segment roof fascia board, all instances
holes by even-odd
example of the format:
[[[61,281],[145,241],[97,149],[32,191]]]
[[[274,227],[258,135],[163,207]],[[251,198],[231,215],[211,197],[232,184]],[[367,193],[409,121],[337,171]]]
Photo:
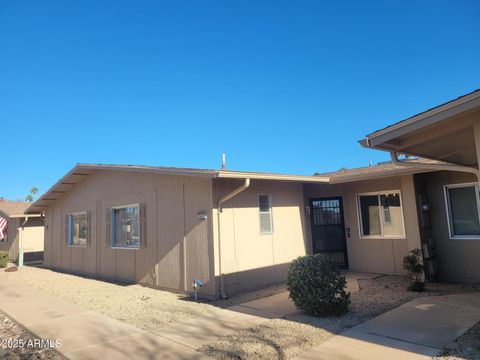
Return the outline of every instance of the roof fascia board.
[[[373,147],[397,137],[419,129],[426,126],[439,122],[468,111],[480,106],[480,92],[478,92],[439,107],[418,115],[382,130],[367,135],[365,139],[359,141],[362,146]]]
[[[25,210],[25,214],[30,214],[30,212],[34,213],[38,213],[39,212],[33,210],[44,197],[49,194],[58,186],[62,184],[62,182],[72,175],[74,172],[80,168],[78,164],[75,166],[69,171],[59,180],[53,185],[41,196],[34,202]]]
[[[216,178],[237,179],[245,179],[247,178],[259,180],[287,181],[296,182],[304,182],[323,183],[327,183],[331,180],[329,177],[315,176],[303,176],[289,175],[273,174],[251,173],[232,172],[224,171],[218,171]]]
[[[404,169],[400,169],[383,173],[374,173],[357,175],[335,176],[331,177],[330,184],[336,184],[352,182],[366,180],[370,180],[378,178],[394,177],[396,176],[407,175],[411,174],[428,172],[432,171],[431,169],[419,168],[409,168],[405,167]]]
[[[197,170],[175,169],[159,168],[137,167],[132,167],[112,166],[108,165],[104,166],[103,165],[85,164],[80,164],[79,167],[83,169],[96,170],[114,171],[137,172],[158,173],[167,175],[188,176],[203,177],[207,178],[211,178],[215,177],[215,171],[211,170]]]

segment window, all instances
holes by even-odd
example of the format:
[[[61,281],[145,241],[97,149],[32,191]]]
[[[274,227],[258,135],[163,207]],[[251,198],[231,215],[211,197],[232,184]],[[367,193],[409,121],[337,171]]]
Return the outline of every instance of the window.
[[[129,248],[140,248],[140,208],[139,203],[135,205],[129,205],[124,207],[112,208],[112,247]]]
[[[260,234],[269,234],[273,233],[273,223],[272,216],[271,199],[269,195],[259,195],[259,208],[260,230]]]
[[[446,209],[447,209],[448,221],[450,237],[463,239],[480,238],[480,225],[478,203],[479,205],[479,190],[477,185],[471,184],[461,184],[459,185],[449,185],[445,186]]]
[[[76,213],[68,214],[68,244],[71,246],[79,246],[83,247],[87,245],[88,227],[87,212],[80,212]]]
[[[360,229],[361,237],[383,238],[394,237],[404,237],[404,232],[403,217],[400,192],[382,192],[382,193],[358,195],[358,205]]]

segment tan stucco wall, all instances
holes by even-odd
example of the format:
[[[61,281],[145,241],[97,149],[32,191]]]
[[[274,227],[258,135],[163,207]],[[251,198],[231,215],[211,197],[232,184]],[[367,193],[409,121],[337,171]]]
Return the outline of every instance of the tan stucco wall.
[[[420,240],[413,182],[413,178],[410,174],[402,176],[360,181],[342,184],[330,185],[305,184],[305,202],[309,203],[309,199],[327,196],[341,196],[343,200],[345,223],[345,227],[350,229],[350,236],[347,240],[348,257],[350,270],[397,274],[403,274],[402,262],[409,249],[420,248]],[[405,237],[382,239],[361,238],[357,210],[357,194],[390,190],[400,190],[405,224]],[[308,217],[307,217],[307,226],[311,225]],[[312,233],[308,232],[309,242]]]
[[[465,240],[457,239],[450,239],[444,192],[444,185],[477,182],[475,176],[471,174],[455,172],[436,172],[422,175],[426,182],[429,197],[432,226],[432,234],[438,258],[437,263],[440,279],[448,281],[473,282],[480,282],[480,263],[479,259],[480,249],[480,239]]]
[[[231,294],[241,291],[284,281],[289,262],[296,257],[306,254],[308,245],[305,240],[305,222],[302,184],[257,180],[252,180],[249,188],[224,204],[223,211],[221,215],[221,238],[222,264],[227,293]],[[258,196],[261,194],[270,195],[272,204],[273,226],[273,234],[260,235]],[[218,199],[241,185],[242,180],[214,180],[214,203],[215,209]],[[215,229],[215,238],[217,243],[218,238],[217,229]],[[218,274],[218,260],[216,266]]]
[[[17,261],[19,252],[19,241],[21,235],[23,245],[24,253],[35,252],[39,252],[43,251],[44,245],[44,231],[43,222],[40,218],[34,217],[30,218],[24,225],[23,229],[20,227],[26,219],[22,218],[9,218],[5,213],[0,213],[1,216],[8,220],[7,241],[0,241],[0,250],[7,251],[9,252],[9,257],[11,261]]]
[[[204,281],[206,285],[199,291],[206,295],[214,295],[216,286],[214,272],[212,226],[212,185],[210,179],[195,177],[182,177],[147,173],[96,171],[74,187],[46,211],[45,250],[44,262],[46,266],[74,272],[91,274],[106,278],[130,282],[137,282],[152,286],[190,292],[193,279],[198,278]],[[147,247],[139,249],[114,249],[107,242],[106,219],[108,207],[146,202],[146,219]],[[66,214],[86,210],[91,211],[91,245],[83,248],[67,246],[64,221]],[[202,211],[208,214],[208,220],[199,220],[197,214]]]

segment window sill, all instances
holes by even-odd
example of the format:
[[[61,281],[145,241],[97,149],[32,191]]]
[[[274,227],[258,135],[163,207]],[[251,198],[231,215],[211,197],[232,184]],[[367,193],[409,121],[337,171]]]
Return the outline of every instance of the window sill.
[[[121,247],[119,246],[111,246],[111,249],[128,250],[138,250],[141,248],[136,246],[134,247],[135,246],[130,247],[126,246]]]
[[[480,236],[450,236],[450,240],[480,240]]]
[[[404,235],[401,235],[397,236],[370,236],[366,237],[364,236],[359,237],[360,239],[371,240],[406,240],[406,238]]]
[[[85,248],[88,246],[84,245],[70,245],[69,243],[68,247],[75,248]]]

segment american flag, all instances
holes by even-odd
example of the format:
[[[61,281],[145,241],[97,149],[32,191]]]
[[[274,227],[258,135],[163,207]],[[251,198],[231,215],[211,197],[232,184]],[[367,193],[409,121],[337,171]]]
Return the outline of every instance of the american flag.
[[[2,241],[4,240],[6,236],[6,232],[8,227],[8,223],[7,220],[2,217],[0,217],[0,241]]]

